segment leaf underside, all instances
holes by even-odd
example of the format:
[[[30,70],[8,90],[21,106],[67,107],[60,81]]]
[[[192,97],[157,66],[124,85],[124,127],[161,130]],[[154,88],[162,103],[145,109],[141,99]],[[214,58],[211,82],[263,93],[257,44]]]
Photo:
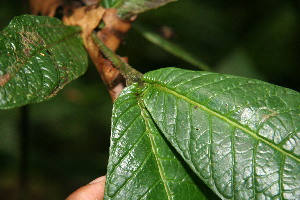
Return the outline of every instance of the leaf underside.
[[[140,88],[134,95],[139,99],[136,103],[131,102],[131,107],[137,107],[143,104],[142,111],[137,109],[126,116],[124,110],[114,110],[114,115],[125,116],[117,121],[114,120],[112,133],[121,138],[120,130],[130,124],[136,129],[128,128],[126,134],[141,134],[140,137],[149,137],[148,133],[140,131],[140,127],[132,123],[133,116],[142,116],[143,111],[150,114],[147,118],[157,130],[157,137],[162,133],[197,176],[202,180],[222,199],[297,199],[300,195],[300,149],[299,145],[300,139],[300,95],[295,91],[252,79],[206,72],[197,72],[173,68],[165,68],[144,74],[145,85]],[[126,140],[113,139],[112,146],[121,146],[120,152],[127,154],[132,160],[118,169],[118,174],[127,174],[123,170],[129,170],[138,155],[146,153],[140,148],[137,155],[133,154],[137,148],[133,145],[128,145]],[[120,184],[117,176],[113,179],[108,175],[109,182],[106,193],[111,193],[110,184],[116,191]],[[110,164],[109,173],[114,174],[111,169],[117,162],[111,162],[114,159],[123,159],[122,155],[111,150],[110,155]],[[134,183],[127,190],[134,194],[136,185]],[[151,149],[160,149],[161,146],[151,142]],[[152,174],[145,174],[148,183],[152,178]],[[168,170],[175,170],[174,166],[168,166]],[[127,95],[123,93],[122,98]],[[128,135],[123,137],[129,139]]]
[[[118,11],[118,15],[119,15],[123,18],[127,18],[140,13],[146,12],[146,11],[160,7],[166,4],[177,0],[103,0],[101,3],[104,7],[109,8],[116,8]]]
[[[35,16],[25,15],[14,18],[8,26],[0,32],[0,108],[3,109],[18,107],[30,103],[35,103],[44,101],[55,95],[64,85],[82,75],[87,70],[87,55],[80,38],[78,28],[63,25],[60,20],[53,18],[42,16]]]

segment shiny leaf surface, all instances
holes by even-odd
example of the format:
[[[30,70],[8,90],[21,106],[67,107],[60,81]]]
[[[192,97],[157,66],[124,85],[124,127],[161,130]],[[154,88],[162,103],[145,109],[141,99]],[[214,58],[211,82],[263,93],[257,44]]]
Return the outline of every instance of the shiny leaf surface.
[[[25,15],[14,18],[8,26],[0,32],[0,108],[4,109],[18,107],[30,103],[42,102],[52,97],[69,82],[75,79],[84,73],[87,67],[87,55],[80,39],[78,28],[63,25],[60,20],[53,18],[41,16],[35,16]]]
[[[160,7],[168,3],[177,0],[104,0],[100,3],[105,6],[103,7],[110,8],[115,8],[118,10],[118,14],[123,18],[127,18],[134,15],[153,9]]]
[[[175,155],[169,145],[163,138],[144,106],[142,100],[138,97],[140,89],[136,84],[125,89],[114,104],[112,122],[112,131],[110,153],[106,186],[105,199],[128,199],[132,200],[139,199],[193,199],[197,200],[206,199],[198,187],[190,176],[195,176],[193,172],[187,171],[178,155]]]
[[[298,199],[300,194],[300,94],[295,91],[252,79],[206,72],[197,72],[173,68],[165,68],[145,74],[144,78],[146,85],[141,98],[155,123],[168,140],[195,173],[200,178],[223,199]]]

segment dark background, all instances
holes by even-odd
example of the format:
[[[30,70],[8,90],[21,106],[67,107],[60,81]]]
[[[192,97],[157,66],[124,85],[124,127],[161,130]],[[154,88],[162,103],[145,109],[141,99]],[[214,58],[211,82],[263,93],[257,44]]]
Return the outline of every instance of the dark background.
[[[109,146],[110,122],[112,104],[110,98],[92,63],[86,74],[68,85],[53,99],[44,103],[35,104],[22,108],[0,111],[0,199],[64,199],[77,188],[106,173]],[[145,25],[160,33],[163,27],[167,27],[172,30],[171,40],[181,45],[203,61],[215,71],[255,78],[300,91],[300,56],[299,1],[278,0],[252,1],[191,0],[187,1],[180,0],[164,7],[142,14],[138,17],[137,22]],[[172,66],[196,70],[197,68],[173,56],[145,40],[139,33],[132,29],[118,51],[121,56],[128,56],[130,64],[142,72],[146,72],[155,69]],[[0,0],[0,28],[5,27],[14,16],[30,13],[27,0]]]

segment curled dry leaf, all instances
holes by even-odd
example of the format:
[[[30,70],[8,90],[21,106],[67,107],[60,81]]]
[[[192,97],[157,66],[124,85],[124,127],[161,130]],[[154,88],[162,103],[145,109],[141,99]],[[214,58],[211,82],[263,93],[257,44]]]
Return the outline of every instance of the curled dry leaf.
[[[77,26],[81,27],[82,31],[81,35],[85,43],[85,47],[89,44],[86,44],[87,41],[93,31],[99,24],[105,12],[105,9],[101,7],[97,7],[96,5],[90,5],[92,6],[87,6],[81,7],[74,9],[71,15],[69,16],[64,16],[63,19],[64,24],[69,25]]]
[[[64,14],[66,14],[70,9],[79,7],[83,5],[90,6],[88,5],[99,4],[99,0],[80,0],[76,1],[62,0],[30,0],[30,7],[32,14],[37,15],[41,15],[48,16],[52,17],[55,16],[57,9],[61,6],[63,9]]]
[[[132,21],[120,19],[117,15],[117,10],[115,9],[108,9],[103,18],[103,22],[105,23],[105,27],[96,35],[106,44],[106,46],[115,51],[118,47],[123,39],[124,35],[128,32],[131,27],[131,23]]]
[[[72,25],[81,27],[82,29],[81,35],[84,43],[84,45],[88,52],[91,58],[97,67],[98,70],[100,74],[104,70],[99,70],[103,67],[98,65],[99,60],[103,59],[101,53],[91,37],[91,35],[93,31],[99,24],[105,12],[105,9],[101,7],[96,7],[96,5],[92,5],[92,6],[81,7],[74,10],[72,14],[72,15],[63,17],[63,22],[68,25]]]
[[[71,15],[63,17],[63,22],[68,25],[80,26],[82,29],[81,35],[83,39],[85,47],[87,50],[97,69],[111,96],[113,101],[116,99],[125,86],[125,82],[119,71],[115,68],[113,66],[110,61],[103,58],[100,50],[93,40],[91,36],[92,32],[98,27],[102,20],[105,24],[105,28],[98,32],[97,36],[104,41],[105,44],[111,49],[115,51],[118,47],[122,40],[125,33],[129,30],[131,25],[130,21],[126,21],[122,20],[117,17],[117,13],[115,9],[105,9],[101,7],[97,7],[96,5],[92,5],[74,9]]]
[[[54,16],[56,11],[59,6],[63,5],[63,0],[30,0],[30,6],[32,14],[37,15],[41,15],[53,17]]]
[[[101,39],[105,44],[109,48],[114,51],[118,48],[125,35],[131,27],[131,23],[132,21],[120,19],[117,15],[117,9],[108,9],[105,13],[103,17],[103,21],[105,26],[102,30],[97,33],[97,37]],[[102,78],[106,84],[108,84],[109,91],[113,101],[117,98],[125,86],[125,80],[117,69],[112,66],[111,62],[105,60],[105,62],[101,63],[103,73]],[[123,58],[124,61],[127,62],[127,58]]]

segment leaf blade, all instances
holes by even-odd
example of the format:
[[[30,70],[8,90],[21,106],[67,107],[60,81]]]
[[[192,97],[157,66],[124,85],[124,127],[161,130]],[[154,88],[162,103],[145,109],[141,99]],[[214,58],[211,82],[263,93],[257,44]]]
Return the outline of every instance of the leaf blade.
[[[177,44],[164,38],[158,34],[150,30],[150,29],[138,24],[134,24],[134,28],[146,39],[152,43],[163,49],[173,55],[197,67],[201,70],[208,71],[212,71],[208,65],[203,62],[198,58],[188,51]]]
[[[123,18],[128,18],[134,15],[136,15],[143,12],[160,7],[168,3],[177,0],[105,0],[101,2],[102,5],[107,8],[115,8],[118,10],[118,14]]]
[[[195,72],[173,68],[167,68],[145,74],[145,81],[149,83],[144,96],[145,105],[156,123],[160,129],[197,175],[222,198],[235,199],[243,199],[281,196],[298,195],[300,189],[297,185],[300,181],[296,174],[293,178],[293,184],[288,178],[287,171],[281,174],[289,165],[294,166],[293,170],[294,174],[300,173],[299,164],[299,142],[296,138],[299,134],[299,127],[295,126],[300,123],[299,108],[300,98],[297,92],[255,80],[205,72]],[[277,125],[276,129],[273,124]]]
[[[0,78],[2,83],[0,87],[0,108],[5,109],[12,108],[30,103],[35,103],[44,101],[55,95],[64,85],[82,75],[87,70],[87,55],[81,43],[78,28],[65,26],[58,19],[42,16],[35,16],[25,15],[14,18],[11,22],[5,29],[1,31],[0,40]],[[10,77],[5,79],[2,77]]]
[[[110,155],[105,196],[106,199],[157,199],[158,196],[161,199],[180,199],[184,198],[191,199],[206,199],[192,180],[190,176],[183,167],[180,162],[172,152],[156,128],[147,112],[143,107],[142,102],[138,102],[137,95],[139,92],[135,85],[126,88],[116,101],[114,105],[113,116]]]

